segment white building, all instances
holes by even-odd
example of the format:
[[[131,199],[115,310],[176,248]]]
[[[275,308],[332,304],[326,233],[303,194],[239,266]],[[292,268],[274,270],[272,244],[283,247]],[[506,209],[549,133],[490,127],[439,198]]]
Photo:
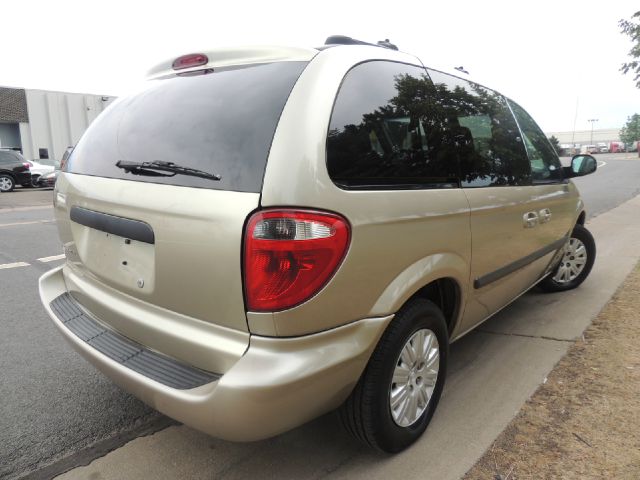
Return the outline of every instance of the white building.
[[[116,97],[110,96],[0,87],[0,147],[20,149],[26,159],[34,159],[47,158],[60,160],[66,148],[75,145],[88,126],[106,107]]]
[[[608,143],[613,142],[620,141],[620,129],[595,129],[593,130],[583,130],[554,132],[546,132],[547,137],[555,136],[561,144],[579,144],[583,145],[592,144],[596,144],[600,142]]]

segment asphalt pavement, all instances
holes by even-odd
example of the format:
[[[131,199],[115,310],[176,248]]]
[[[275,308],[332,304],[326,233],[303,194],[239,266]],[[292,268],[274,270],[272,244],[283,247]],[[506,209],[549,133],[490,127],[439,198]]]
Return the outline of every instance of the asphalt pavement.
[[[84,454],[92,456],[115,447],[145,431],[153,431],[168,425],[167,419],[116,387],[76,354],[62,338],[41,306],[38,294],[38,278],[45,272],[63,262],[62,247],[58,237],[51,206],[52,191],[17,190],[0,196],[0,325],[3,331],[0,340],[0,478],[15,478],[34,471],[93,445],[100,444],[98,448]],[[46,471],[42,471],[41,478],[48,478]]]
[[[610,210],[624,202],[640,194],[640,159],[637,152],[628,153],[599,154],[594,157],[598,160],[599,167],[596,174],[574,179],[575,182],[584,198],[588,219]]]
[[[61,262],[62,247],[57,237],[51,206],[51,191],[18,190],[0,196],[0,323],[4,331],[0,339],[0,468],[0,478],[16,478],[29,474],[33,478],[48,478],[71,467],[85,464],[136,437],[165,427],[170,421],[116,387],[78,356],[62,339],[40,305],[37,289],[38,276]],[[429,434],[409,451],[438,456],[443,460],[456,461],[448,452],[455,452],[460,441],[479,455],[489,440],[495,437],[566,349],[567,339],[560,330],[559,340],[544,340],[525,332],[528,324],[534,331],[542,314],[556,320],[560,297],[530,293],[475,332],[452,346],[452,367],[444,397]],[[356,466],[376,477],[389,472],[385,464],[395,465],[397,460],[380,459],[363,450],[342,433],[333,415],[329,415],[275,439],[249,444],[233,444],[216,440],[184,427],[176,427],[131,443],[148,445],[142,451],[151,458],[158,456],[160,466],[170,457],[182,464],[193,460],[199,472],[239,478],[262,472],[275,478],[281,473],[300,474],[299,478],[316,477],[309,469],[318,469],[319,476],[359,471]],[[595,175],[576,180],[585,200],[589,219],[601,215],[640,193],[640,164],[635,154],[598,155],[601,166]],[[616,287],[617,275],[604,272],[607,289],[588,282],[577,293],[591,300],[586,302],[594,310]],[[421,464],[409,453],[398,456],[407,458],[408,477],[415,477]],[[504,324],[524,329],[505,334],[492,323],[501,319]],[[281,471],[277,460],[282,454],[290,458],[289,467]],[[483,383],[493,381],[495,390],[488,393]],[[132,479],[140,465],[129,465]],[[590,317],[573,312],[571,316],[583,320]],[[496,402],[506,405],[496,416]],[[167,479],[179,470],[164,470]],[[472,416],[461,414],[459,409],[476,413]],[[581,328],[580,324],[569,328],[569,333]],[[460,471],[460,465],[447,471]],[[552,328],[550,319],[544,328]]]

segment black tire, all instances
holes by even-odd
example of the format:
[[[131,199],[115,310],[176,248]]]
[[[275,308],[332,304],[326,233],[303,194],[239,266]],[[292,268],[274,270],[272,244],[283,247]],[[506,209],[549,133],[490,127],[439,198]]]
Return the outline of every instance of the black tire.
[[[354,390],[339,411],[341,420],[347,431],[360,441],[382,452],[395,453],[405,449],[420,437],[429,423],[437,406],[445,381],[449,347],[447,328],[444,316],[435,304],[425,299],[413,299],[400,310],[384,333],[372,355],[366,368]],[[413,423],[407,426],[401,426],[395,421],[392,413],[390,396],[392,385],[394,371],[401,362],[400,355],[403,349],[415,333],[423,329],[430,330],[436,337],[439,349],[439,366],[434,388],[424,410]]]
[[[30,186],[34,188],[39,188],[39,181],[40,175],[32,175],[31,177],[31,181]]]
[[[570,290],[575,288],[582,284],[589,274],[593,266],[596,256],[596,246],[592,235],[583,225],[576,225],[573,230],[570,237],[570,242],[574,239],[580,242],[584,245],[586,252],[586,261],[583,268],[575,278],[564,281],[554,280],[565,261],[572,262],[575,257],[567,257],[567,253],[553,271],[537,285],[545,292],[558,292]]]
[[[0,192],[11,192],[15,187],[15,180],[11,175],[0,173]]]

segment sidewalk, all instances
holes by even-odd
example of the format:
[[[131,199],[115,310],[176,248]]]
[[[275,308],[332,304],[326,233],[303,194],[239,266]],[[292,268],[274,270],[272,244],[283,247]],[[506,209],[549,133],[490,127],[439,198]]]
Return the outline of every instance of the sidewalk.
[[[591,275],[579,289],[561,294],[529,293],[452,346],[448,379],[439,407],[427,432],[413,447],[394,457],[376,455],[361,447],[342,432],[334,416],[328,415],[293,431],[272,439],[248,444],[235,444],[214,439],[184,426],[171,427],[155,434],[135,440],[84,467],[79,467],[59,477],[64,480],[94,478],[103,480],[128,478],[187,479],[210,478],[267,478],[280,479],[335,478],[372,480],[393,478],[414,479],[459,479],[472,467],[496,439],[609,300],[640,258],[640,195],[614,209],[593,219],[588,226],[595,236],[598,247],[598,257]]]

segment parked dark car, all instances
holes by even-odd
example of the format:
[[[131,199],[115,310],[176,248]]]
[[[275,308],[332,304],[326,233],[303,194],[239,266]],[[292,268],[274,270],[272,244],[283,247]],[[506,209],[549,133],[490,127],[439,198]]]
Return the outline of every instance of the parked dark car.
[[[12,150],[0,150],[0,192],[9,192],[13,190],[16,184],[30,183],[31,180],[30,167],[29,163],[24,159],[20,153]]]

